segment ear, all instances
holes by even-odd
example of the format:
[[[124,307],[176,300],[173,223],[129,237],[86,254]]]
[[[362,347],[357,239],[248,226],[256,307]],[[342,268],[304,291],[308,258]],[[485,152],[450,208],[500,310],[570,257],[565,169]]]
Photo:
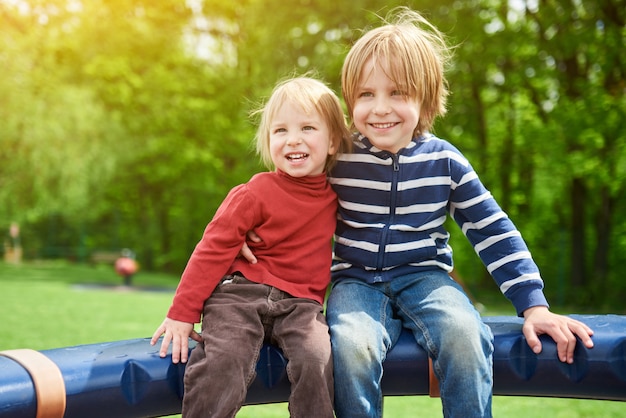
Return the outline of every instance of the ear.
[[[332,138],[330,142],[329,140],[328,155],[334,155],[337,151],[339,141],[335,140],[337,138]]]

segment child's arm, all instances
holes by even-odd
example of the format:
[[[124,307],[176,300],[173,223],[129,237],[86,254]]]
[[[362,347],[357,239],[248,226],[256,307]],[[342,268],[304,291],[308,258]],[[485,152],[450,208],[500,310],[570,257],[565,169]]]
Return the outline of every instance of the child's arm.
[[[593,330],[583,323],[568,317],[550,312],[548,308],[544,306],[537,306],[526,309],[523,313],[524,318],[523,333],[530,348],[537,354],[541,352],[542,348],[538,335],[547,334],[557,343],[557,351],[560,361],[570,364],[574,363],[574,351],[578,337],[587,348],[592,348],[594,344],[591,338],[593,334]]]
[[[175,320],[166,317],[162,324],[156,330],[151,339],[150,344],[154,346],[162,334],[165,334],[160,349],[159,355],[163,358],[167,355],[167,351],[170,343],[172,343],[172,362],[175,363],[181,362],[186,364],[188,357],[188,339],[189,337],[198,342],[202,341],[201,337],[194,329],[194,324]]]

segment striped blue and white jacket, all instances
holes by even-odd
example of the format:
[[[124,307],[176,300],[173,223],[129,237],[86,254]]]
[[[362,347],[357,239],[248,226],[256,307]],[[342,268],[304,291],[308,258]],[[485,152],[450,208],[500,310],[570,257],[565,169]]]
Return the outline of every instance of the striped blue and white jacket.
[[[449,233],[443,226],[448,214],[455,220],[480,257],[502,292],[513,304],[519,314],[531,306],[548,305],[543,292],[543,282],[536,264],[519,232],[482,183],[466,158],[451,144],[430,134],[413,139],[408,146],[395,154],[377,149],[363,135],[355,138],[353,152],[340,155],[329,179],[338,196],[339,205],[332,272],[333,282],[348,278],[357,278],[371,283],[388,281],[411,272],[439,269],[449,272],[453,269],[452,248],[448,245]]]

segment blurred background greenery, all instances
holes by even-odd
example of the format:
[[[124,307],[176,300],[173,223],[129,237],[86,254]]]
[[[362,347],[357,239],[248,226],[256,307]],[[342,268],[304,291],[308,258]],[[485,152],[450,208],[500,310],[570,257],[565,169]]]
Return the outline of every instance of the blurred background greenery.
[[[623,310],[626,285],[620,274],[626,259],[625,187],[626,183],[626,58],[624,51],[626,9],[622,0],[422,0],[418,1],[254,0],[0,0],[0,227],[8,233],[11,222],[19,223],[24,260],[57,258],[87,264],[95,253],[133,249],[143,271],[179,274],[212,215],[229,189],[262,169],[251,147],[255,123],[247,116],[282,77],[313,70],[339,93],[340,67],[353,40],[396,5],[408,5],[425,14],[457,47],[448,78],[452,93],[448,115],[435,124],[435,133],[457,145],[470,159],[482,179],[521,230],[546,280],[546,292],[552,304],[596,311]],[[457,271],[474,294],[497,289],[456,226],[452,228]],[[5,252],[16,239],[6,238]]]

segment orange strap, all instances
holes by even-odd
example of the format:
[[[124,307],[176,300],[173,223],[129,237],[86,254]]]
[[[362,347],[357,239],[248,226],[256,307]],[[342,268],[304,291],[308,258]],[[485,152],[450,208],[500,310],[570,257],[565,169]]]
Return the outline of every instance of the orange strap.
[[[440,397],[440,389],[438,380],[434,372],[432,359],[429,357],[428,361],[429,377],[429,396],[432,397]]]
[[[61,371],[55,363],[43,354],[37,351],[30,349],[15,349],[11,350],[0,351],[0,355],[10,358],[20,364],[23,368],[27,370],[34,384],[36,395],[37,404],[36,411],[37,411],[36,418],[62,418],[65,412],[66,404],[66,393],[64,381]]]

